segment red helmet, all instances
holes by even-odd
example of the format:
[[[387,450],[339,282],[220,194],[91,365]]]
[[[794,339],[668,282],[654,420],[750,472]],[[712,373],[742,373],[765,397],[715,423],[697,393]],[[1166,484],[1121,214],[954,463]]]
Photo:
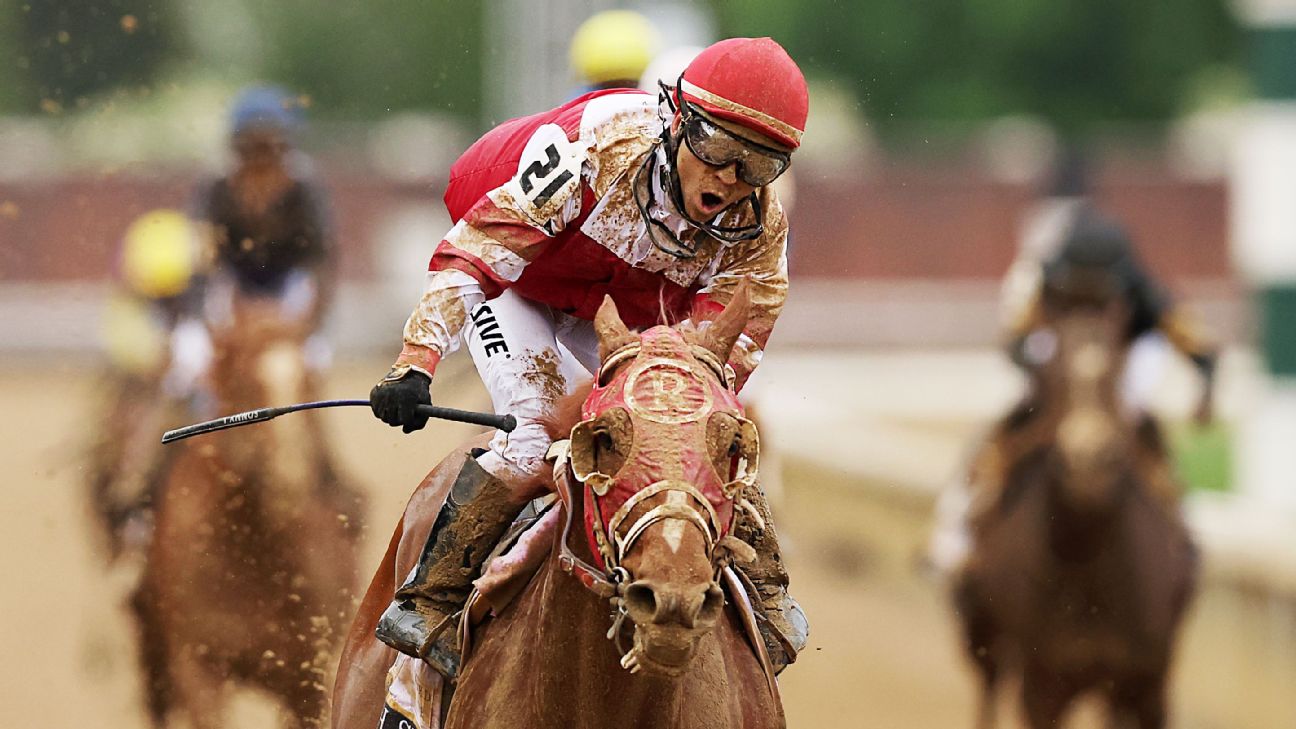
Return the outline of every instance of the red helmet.
[[[808,89],[800,69],[783,48],[770,37],[757,38],[732,38],[715,43],[701,52],[684,71],[679,90],[684,100],[721,119],[729,120],[770,137],[791,148],[799,147],[808,112]]]

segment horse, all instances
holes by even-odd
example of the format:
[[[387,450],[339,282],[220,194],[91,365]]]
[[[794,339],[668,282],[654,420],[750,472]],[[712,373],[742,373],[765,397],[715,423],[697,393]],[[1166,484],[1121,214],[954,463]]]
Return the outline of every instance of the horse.
[[[731,533],[737,521],[757,520],[743,490],[756,487],[757,434],[725,384],[723,366],[747,318],[748,302],[744,288],[711,324],[686,331],[659,326],[636,335],[626,328],[609,298],[595,317],[602,365],[594,382],[562,401],[547,426],[553,438],[555,505],[538,518],[537,569],[503,600],[479,592],[471,602],[461,633],[465,659],[456,685],[441,694],[444,703],[414,720],[391,721],[386,680],[397,654],[376,640],[373,631],[399,580],[414,566],[436,513],[467,454],[463,448],[438,465],[414,493],[357,614],[344,649],[334,695],[334,729],[371,729],[376,726],[513,727],[785,727],[776,681],[731,560],[749,559],[751,549]],[[477,582],[480,591],[490,581],[498,558]],[[572,540],[572,523],[578,519],[585,537]],[[487,618],[473,630],[469,618],[485,612]]]
[[[226,430],[180,444],[156,496],[153,533],[133,605],[138,628],[150,718],[154,727],[164,727],[176,712],[185,714],[191,727],[219,728],[231,685],[257,689],[277,700],[284,727],[323,726],[327,709],[327,684],[342,630],[352,614],[357,573],[355,556],[361,500],[332,466],[321,438],[322,425],[296,416],[253,428]],[[308,328],[284,317],[269,301],[237,299],[231,324],[213,332],[212,392],[222,411],[244,411],[273,402],[308,401],[315,386],[302,351]]]
[[[1117,387],[1129,317],[1123,302],[1102,279],[1046,295],[1043,311],[1056,352],[1037,374],[1036,395],[1006,420],[999,435],[999,470],[1004,478],[998,501],[974,527],[972,551],[952,587],[967,651],[979,674],[982,689],[976,727],[993,728],[999,683],[1008,672],[1020,674],[1022,710],[1031,729],[1054,727],[1077,697],[1094,691],[1103,697],[1112,726],[1157,729],[1165,725],[1167,680],[1176,634],[1196,586],[1197,554],[1178,509],[1178,488],[1172,481],[1155,422],[1147,416],[1133,419],[1121,413]]]

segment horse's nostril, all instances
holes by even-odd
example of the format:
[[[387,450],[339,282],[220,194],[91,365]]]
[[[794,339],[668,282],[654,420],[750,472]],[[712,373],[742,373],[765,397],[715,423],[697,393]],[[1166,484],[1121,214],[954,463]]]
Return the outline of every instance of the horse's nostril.
[[[713,624],[723,606],[724,595],[719,586],[714,583],[704,588],[699,584],[682,587],[655,583],[649,580],[639,580],[628,585],[623,598],[625,606],[631,618],[639,625],[657,624],[662,625],[672,624],[690,629]]]
[[[657,611],[657,603],[654,589],[648,584],[642,581],[637,581],[627,586],[623,600],[627,610],[637,622],[651,622]]]

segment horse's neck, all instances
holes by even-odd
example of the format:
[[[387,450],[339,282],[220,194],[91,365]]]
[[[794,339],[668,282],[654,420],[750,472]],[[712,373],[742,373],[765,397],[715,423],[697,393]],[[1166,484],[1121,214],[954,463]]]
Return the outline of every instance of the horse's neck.
[[[276,418],[249,428],[230,430],[224,440],[226,458],[232,467],[247,475],[264,475],[264,487],[290,498],[310,493],[320,477],[318,470],[323,451],[311,419],[316,415],[308,412]],[[307,379],[299,347],[289,341],[270,346],[258,359],[255,372],[225,374],[220,381],[232,390],[221,394],[222,410],[233,412],[290,404],[308,398]],[[245,392],[237,391],[240,384],[254,382],[262,385]]]
[[[541,598],[538,636],[545,636],[538,644],[537,667],[550,667],[538,671],[539,705],[543,707],[575,706],[575,713],[598,717],[672,717],[679,714],[687,697],[682,680],[672,680],[631,673],[620,666],[614,644],[606,636],[611,623],[609,602],[587,590],[575,579],[561,570],[555,554],[548,561]],[[624,641],[629,646],[630,625],[627,620]]]

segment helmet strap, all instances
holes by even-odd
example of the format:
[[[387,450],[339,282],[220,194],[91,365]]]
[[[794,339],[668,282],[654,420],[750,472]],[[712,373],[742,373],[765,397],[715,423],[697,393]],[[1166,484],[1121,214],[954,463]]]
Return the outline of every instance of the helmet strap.
[[[684,203],[682,187],[677,168],[676,161],[683,132],[672,134],[670,122],[664,124],[660,140],[666,156],[664,186],[677,213],[692,226],[722,241],[731,243],[758,238],[763,234],[763,207],[758,196],[755,192],[731,205],[712,219],[721,218],[727,213],[738,208],[745,202],[749,205],[755,222],[749,225],[731,226],[724,226],[705,221],[700,221],[690,216]],[[676,117],[681,112],[675,111]],[[670,108],[675,109],[673,102]]]

